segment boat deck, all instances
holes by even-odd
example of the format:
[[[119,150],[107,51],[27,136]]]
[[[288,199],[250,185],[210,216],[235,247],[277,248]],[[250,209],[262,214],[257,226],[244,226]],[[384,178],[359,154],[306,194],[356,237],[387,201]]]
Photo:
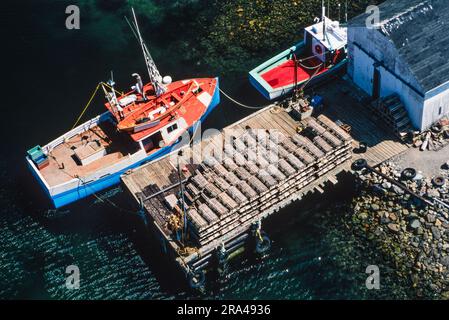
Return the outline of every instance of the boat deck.
[[[289,60],[261,75],[264,80],[273,88],[275,89],[294,84],[295,74],[295,63],[293,60]],[[322,63],[318,58],[313,58],[303,62],[297,66],[297,80],[299,84],[310,79],[310,77],[318,71],[317,75],[325,72],[329,69],[321,67]]]
[[[75,136],[54,148],[49,155],[49,166],[39,171],[46,181],[51,186],[55,186],[69,181],[76,177],[84,177],[89,175],[102,168],[115,164],[125,156],[136,152],[138,147],[136,143],[132,141],[128,134],[119,133],[111,122],[104,121],[85,132]],[[77,148],[83,156],[88,156],[89,143],[94,149],[105,150],[106,155],[86,165],[81,164],[74,154]]]

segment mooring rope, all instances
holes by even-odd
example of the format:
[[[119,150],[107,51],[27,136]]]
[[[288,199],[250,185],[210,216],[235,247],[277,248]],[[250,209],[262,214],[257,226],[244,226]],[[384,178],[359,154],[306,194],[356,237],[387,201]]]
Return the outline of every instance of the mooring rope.
[[[79,116],[72,127],[71,131],[72,130],[77,126],[85,113],[91,104],[97,93],[99,89],[102,85],[110,89],[110,90],[114,90],[115,92],[121,96],[122,96],[125,94],[121,92],[116,90],[106,83],[102,82],[100,82],[95,89],[88,102]]]
[[[55,161],[58,165],[60,170],[64,172],[66,174],[73,179],[75,179],[79,180],[82,184],[84,186],[92,191],[92,195],[100,202],[102,203],[106,203],[110,205],[118,210],[122,212],[128,213],[137,214],[136,212],[119,206],[115,203],[114,202],[107,198],[104,199],[99,196],[82,178],[77,175],[73,175],[68,172],[63,168],[60,166],[56,158],[57,157],[51,156]]]
[[[227,98],[231,101],[240,106],[244,108],[255,110],[256,109],[261,109],[267,107],[265,106],[258,107],[250,106],[249,106],[238,101],[234,99],[227,94],[220,88],[219,87],[220,92]]]
[[[90,106],[98,91],[100,87],[101,83],[99,83],[95,89],[88,102],[79,116],[72,127],[72,130],[76,127],[87,110],[89,106]]]
[[[320,68],[317,68],[317,70],[315,72],[302,87],[300,90],[303,91],[304,89],[311,81],[318,73],[320,70]],[[320,67],[325,63],[323,63],[318,66]]]
[[[96,199],[102,203],[106,203],[118,210],[118,211],[127,213],[136,214],[137,214],[135,211],[120,207],[115,203],[109,199],[107,198],[104,199],[97,195],[97,193],[87,184],[78,176],[74,176],[74,178],[78,179],[83,185],[84,186],[90,189],[91,189],[92,194]]]
[[[305,69],[312,70],[314,70],[322,66],[322,63],[316,66],[311,67],[304,65],[300,63],[298,63],[299,65]]]

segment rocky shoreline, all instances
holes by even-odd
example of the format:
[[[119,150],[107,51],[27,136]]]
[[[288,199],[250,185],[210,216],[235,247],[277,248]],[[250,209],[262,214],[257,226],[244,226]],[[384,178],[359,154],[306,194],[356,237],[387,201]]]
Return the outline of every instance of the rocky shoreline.
[[[366,237],[376,245],[394,264],[398,275],[408,279],[415,290],[418,298],[449,299],[449,210],[443,206],[429,206],[378,175],[366,170],[357,174],[357,188],[358,192],[351,205],[349,222],[353,231],[357,236]],[[414,192],[427,198],[437,198],[444,202],[449,203],[448,170],[442,170],[439,179],[425,177],[419,173],[408,181],[400,181]],[[403,177],[401,170],[392,162],[386,162],[377,169],[382,173],[399,181]],[[441,187],[441,177],[444,183]]]

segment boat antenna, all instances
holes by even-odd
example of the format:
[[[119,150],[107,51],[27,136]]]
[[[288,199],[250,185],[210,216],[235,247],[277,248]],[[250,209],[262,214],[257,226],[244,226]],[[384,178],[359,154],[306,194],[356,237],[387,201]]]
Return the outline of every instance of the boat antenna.
[[[109,103],[114,114],[118,114],[121,118],[123,110],[120,105],[116,95],[115,88],[115,83],[113,79],[113,71],[111,71],[111,78],[107,83],[107,84],[110,88],[111,92],[108,92],[103,84],[101,85],[107,99]]]
[[[341,19],[341,3],[338,3],[338,20],[340,23]]]
[[[322,14],[323,30],[323,41],[327,40],[326,39],[326,24],[325,20],[326,16],[326,9],[324,4],[324,0],[322,0]]]
[[[113,72],[111,69],[110,75],[111,73],[111,77],[109,81],[108,80],[108,84],[111,88],[111,92],[110,95],[112,102],[112,103],[118,110],[119,105],[117,97],[115,91],[115,83],[113,77]]]
[[[166,88],[162,82],[162,78],[159,72],[153,59],[150,54],[148,49],[141,35],[136,16],[134,9],[133,7],[132,10],[134,21],[134,25],[135,33],[137,36],[141,46],[145,60],[150,81],[153,85],[157,98],[161,95],[166,92]]]
[[[345,3],[345,22],[347,25],[348,21],[348,1],[346,0]]]
[[[138,37],[133,25],[130,22],[127,16],[124,16],[125,19],[128,25],[133,33],[133,34],[137,41],[139,41],[139,37]]]

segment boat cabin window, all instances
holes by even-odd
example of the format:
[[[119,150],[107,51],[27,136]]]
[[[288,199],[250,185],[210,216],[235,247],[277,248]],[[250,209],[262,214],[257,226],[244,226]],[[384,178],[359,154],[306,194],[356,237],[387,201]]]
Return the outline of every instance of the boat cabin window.
[[[169,133],[169,134],[178,129],[178,124],[176,123],[171,126],[167,128],[167,133]]]
[[[161,133],[160,131],[142,140],[142,143],[144,148],[146,152],[149,152],[153,150],[161,147],[161,144],[163,147],[163,138]]]

